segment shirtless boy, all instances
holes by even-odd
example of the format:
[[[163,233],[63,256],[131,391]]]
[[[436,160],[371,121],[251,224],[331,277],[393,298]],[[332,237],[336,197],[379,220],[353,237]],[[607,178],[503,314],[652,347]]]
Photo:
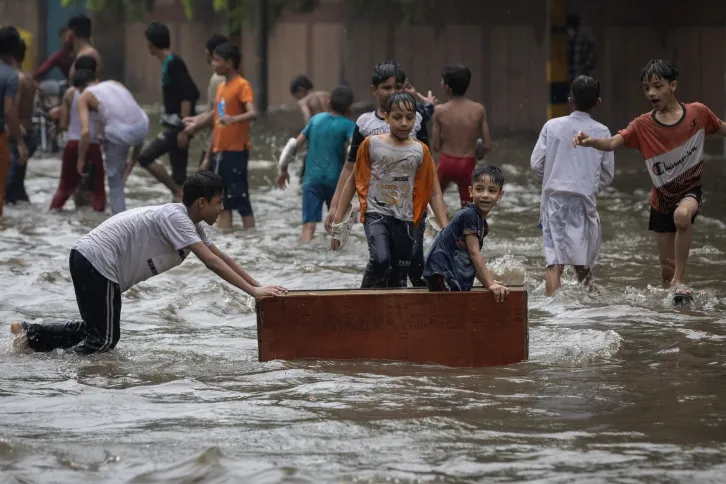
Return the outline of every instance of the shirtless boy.
[[[298,101],[298,105],[303,115],[306,126],[311,117],[319,113],[329,111],[330,93],[325,91],[315,90],[311,81],[306,75],[300,75],[291,80],[290,91],[293,97]]]
[[[462,208],[473,202],[469,190],[470,180],[477,163],[477,158],[482,158],[491,147],[491,142],[486,113],[484,106],[465,97],[471,78],[471,70],[463,65],[446,66],[442,73],[442,87],[449,100],[445,103],[435,107],[433,118],[433,126],[432,145],[433,151],[440,152],[438,168],[438,176],[443,193],[451,182],[457,183]],[[482,141],[481,146],[477,146],[479,137]]]
[[[37,138],[32,121],[34,110],[34,104],[37,85],[31,75],[22,69],[22,64],[25,59],[27,47],[25,41],[21,38],[13,54],[15,68],[18,74],[18,90],[16,100],[17,111],[23,134],[23,141],[28,150],[28,158],[33,155],[37,147]],[[10,142],[11,164],[6,190],[5,201],[13,204],[19,201],[30,202],[24,184],[28,159],[21,161],[17,147],[17,140],[11,138]]]
[[[76,60],[81,56],[92,56],[96,61],[97,66],[96,71],[96,75],[100,80],[102,71],[102,59],[97,49],[92,44],[90,40],[92,29],[92,23],[90,18],[84,14],[79,14],[68,20],[68,27],[69,31],[68,38],[69,44],[72,42]],[[74,61],[69,74],[69,81],[72,81],[76,69]]]

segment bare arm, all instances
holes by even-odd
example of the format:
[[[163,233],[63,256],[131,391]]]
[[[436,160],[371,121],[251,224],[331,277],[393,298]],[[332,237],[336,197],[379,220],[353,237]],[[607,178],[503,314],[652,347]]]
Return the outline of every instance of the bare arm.
[[[77,165],[78,172],[82,174],[86,158],[88,148],[91,140],[90,131],[90,114],[89,110],[90,99],[92,95],[88,92],[84,92],[78,99],[77,106],[81,128],[81,131],[79,143]]]
[[[431,147],[432,151],[439,152],[441,151],[442,142],[441,137],[441,129],[439,117],[440,117],[440,109],[435,109],[432,119],[433,121],[433,127],[432,140]]]
[[[246,112],[240,115],[223,118],[223,124],[228,125],[252,120],[257,117],[257,112],[253,102],[246,102],[245,105]]]
[[[468,252],[476,271],[476,277],[482,284],[484,288],[488,289],[491,285],[495,283],[494,279],[491,275],[487,268],[479,247],[479,242],[476,234],[467,234],[465,238]]]
[[[335,213],[334,223],[341,223],[347,214],[347,207],[351,204],[356,192],[355,179],[354,170],[352,175],[348,177],[341,194],[337,209]]]
[[[501,302],[505,300],[509,293],[509,289],[507,287],[497,283],[492,276],[487,267],[480,251],[478,239],[476,234],[466,234],[465,239],[468,252],[476,272],[476,278],[480,281],[484,288],[492,292],[496,301]]]
[[[72,105],[72,101],[75,95],[75,88],[69,88],[64,95],[62,105],[61,103],[60,127],[62,131],[67,131],[69,126],[70,118],[70,112]]]
[[[725,137],[726,137],[726,122],[722,121],[720,125],[719,132],[719,133]]]
[[[209,248],[212,253],[224,261],[224,263],[238,275],[242,278],[250,285],[253,287],[261,287],[261,284],[257,281],[231,258],[225,254],[220,250],[213,244]]]
[[[185,131],[189,135],[193,135],[205,128],[213,125],[214,110],[209,110],[195,117],[193,123],[188,125]]]
[[[342,193],[349,179],[352,175],[354,170],[354,163],[346,162],[344,165],[339,178],[335,193],[331,201],[330,210],[330,214],[334,215],[336,211],[340,201]]]
[[[486,153],[490,151],[491,147],[491,139],[489,130],[486,109],[482,104],[482,112],[481,114],[482,118],[481,125],[481,137],[483,145],[481,151],[482,158]]]
[[[23,143],[23,138],[21,125],[19,121],[17,106],[17,98],[5,96],[4,101],[4,115],[9,134],[13,138],[19,143]]]
[[[601,151],[612,151],[624,145],[624,139],[620,134],[616,134],[614,137],[608,138],[593,138],[581,131],[573,139],[573,148],[579,145],[585,147],[592,147]]]
[[[448,225],[448,211],[443,200],[443,194],[441,190],[440,182],[437,175],[436,170],[434,170],[434,175],[431,200],[430,199],[430,204],[439,225],[441,229],[442,229]]]
[[[304,120],[304,123],[307,124],[312,116],[311,117],[311,112],[307,103],[308,102],[303,99],[299,101],[298,102],[299,106],[301,110]]]
[[[262,288],[252,286],[248,281],[233,270],[223,259],[216,255],[202,242],[197,242],[188,248],[204,263],[207,268],[232,285],[254,297],[266,295]],[[283,287],[276,291],[271,291],[269,295],[280,295],[287,291]]]

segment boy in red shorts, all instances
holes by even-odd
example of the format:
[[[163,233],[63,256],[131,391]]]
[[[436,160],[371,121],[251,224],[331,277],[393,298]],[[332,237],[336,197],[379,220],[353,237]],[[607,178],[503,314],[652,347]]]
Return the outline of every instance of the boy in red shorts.
[[[432,145],[433,151],[440,152],[438,167],[438,176],[443,193],[451,182],[457,184],[460,196],[461,206],[465,207],[473,201],[469,192],[470,180],[477,163],[477,158],[481,159],[490,148],[491,142],[486,113],[484,106],[465,97],[471,78],[471,70],[462,64],[444,67],[442,74],[442,87],[449,99],[446,103],[436,106],[433,116],[433,126]]]
[[[675,96],[678,72],[673,64],[666,60],[650,60],[642,71],[641,80],[644,92],[654,109],[634,119],[627,127],[611,138],[593,138],[581,131],[573,139],[573,146],[591,147],[604,151],[611,151],[623,145],[639,150],[644,159],[653,184],[650,195],[651,210],[648,228],[656,234],[663,286],[673,289],[677,301],[690,298],[693,292],[683,285],[692,236],[692,226],[698,213],[702,200],[701,178],[705,135],[719,132],[726,137],[726,125],[709,109],[701,103],[682,104],[678,102]]]

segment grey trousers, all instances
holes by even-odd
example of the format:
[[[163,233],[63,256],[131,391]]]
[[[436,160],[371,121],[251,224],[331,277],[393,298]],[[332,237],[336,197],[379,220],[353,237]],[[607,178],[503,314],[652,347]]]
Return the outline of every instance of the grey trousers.
[[[109,189],[109,194],[108,199],[112,215],[125,211],[125,195],[124,190],[125,186],[124,175],[126,160],[130,147],[125,144],[120,144],[104,139],[103,146],[104,150],[105,168]]]

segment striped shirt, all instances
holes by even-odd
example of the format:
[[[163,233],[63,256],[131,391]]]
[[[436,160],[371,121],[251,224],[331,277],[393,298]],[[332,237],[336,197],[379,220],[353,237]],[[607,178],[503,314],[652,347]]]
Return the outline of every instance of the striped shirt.
[[[642,115],[632,121],[627,128],[619,131],[627,147],[636,148],[643,156],[653,184],[650,195],[650,204],[655,211],[666,214],[673,212],[685,195],[701,185],[705,137],[720,130],[721,121],[711,110],[701,103],[681,104],[683,111],[682,119],[672,125],[665,125],[657,120],[654,111]]]

